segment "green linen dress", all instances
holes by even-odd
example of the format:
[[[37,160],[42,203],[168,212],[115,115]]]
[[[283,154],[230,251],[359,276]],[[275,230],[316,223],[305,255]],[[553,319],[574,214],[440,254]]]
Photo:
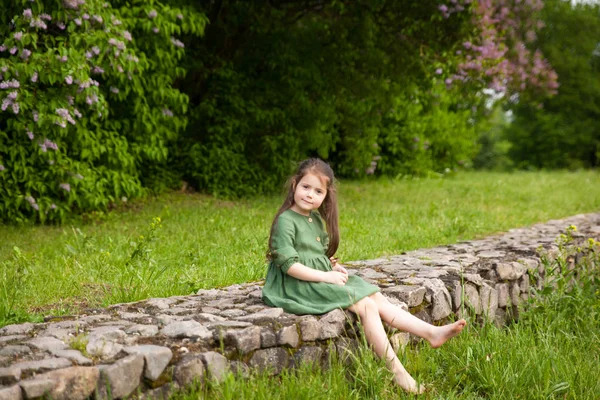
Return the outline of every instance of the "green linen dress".
[[[265,283],[262,294],[263,300],[267,305],[282,308],[287,312],[300,315],[305,314],[323,314],[338,308],[345,309],[365,297],[379,291],[378,287],[370,284],[356,276],[349,276],[346,284],[343,286],[321,282],[310,282],[297,279],[287,274],[288,269],[297,262],[311,268],[323,271],[332,271],[332,265],[326,254],[329,238],[324,228],[324,224],[318,212],[312,211],[309,216],[302,215],[288,208],[279,216],[274,229],[271,244],[272,261],[270,262]]]

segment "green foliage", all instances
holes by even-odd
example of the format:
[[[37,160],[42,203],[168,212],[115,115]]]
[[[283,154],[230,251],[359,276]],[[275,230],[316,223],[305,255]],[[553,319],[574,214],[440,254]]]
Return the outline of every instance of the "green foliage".
[[[4,39],[0,56],[3,85],[3,111],[0,115],[0,221],[64,221],[68,214],[105,209],[124,198],[141,196],[144,166],[167,161],[167,143],[186,125],[187,97],[173,87],[173,82],[185,73],[179,64],[184,44],[175,38],[182,34],[200,36],[207,21],[204,15],[167,6],[158,1],[106,2],[98,0],[57,2],[21,0],[2,10],[0,34]]]
[[[321,8],[313,9],[302,2],[273,3],[226,1],[198,3],[198,10],[207,15],[211,21],[202,40],[196,41],[188,51],[189,73],[182,84],[191,99],[191,121],[176,151],[174,160],[185,179],[201,191],[231,197],[268,192],[280,186],[293,168],[295,162],[309,156],[318,156],[331,161],[338,176],[361,177],[374,173],[394,176],[400,173],[428,173],[458,167],[472,158],[475,138],[469,120],[471,105],[479,103],[480,99],[455,92],[445,92],[441,76],[435,75],[433,66],[443,65],[438,55],[443,54],[446,62],[453,59],[451,48],[468,36],[469,15],[458,15],[451,20],[442,20],[435,2],[430,1],[409,5],[389,1],[325,2]],[[416,135],[430,141],[429,149],[413,155],[412,140]],[[410,103],[416,99],[421,103],[413,107]]]
[[[572,5],[568,2],[557,0],[545,1],[544,18],[547,27],[540,32],[539,41],[543,52],[558,73],[560,85],[558,95],[541,103],[524,100],[513,106],[515,118],[513,123],[506,130],[506,137],[512,144],[510,155],[517,166],[525,168],[582,168],[597,167],[600,163],[600,128],[597,122],[600,117],[600,49],[597,44],[600,33],[600,7],[594,3]]]

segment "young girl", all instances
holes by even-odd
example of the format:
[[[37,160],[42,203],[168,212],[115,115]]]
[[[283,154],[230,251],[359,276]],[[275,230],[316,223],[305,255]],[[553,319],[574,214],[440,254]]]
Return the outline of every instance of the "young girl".
[[[297,172],[289,181],[289,189],[286,199],[274,218],[270,234],[268,256],[270,263],[263,291],[263,300],[267,305],[282,308],[287,312],[295,314],[323,314],[338,308],[347,309],[358,315],[363,326],[367,341],[379,357],[385,359],[386,363],[395,376],[394,381],[408,392],[418,393],[423,391],[402,365],[390,344],[383,326],[382,320],[394,328],[412,333],[425,339],[434,347],[438,347],[461,331],[467,323],[463,320],[441,327],[433,326],[392,304],[380,293],[379,288],[355,276],[349,276],[347,271],[333,257],[339,245],[338,214],[336,191],[333,172],[329,165],[319,159],[308,159],[301,163]]]

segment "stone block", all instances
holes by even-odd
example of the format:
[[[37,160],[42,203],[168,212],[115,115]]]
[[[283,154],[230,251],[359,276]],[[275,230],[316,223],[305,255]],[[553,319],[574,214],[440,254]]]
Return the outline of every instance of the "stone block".
[[[95,367],[86,367],[74,366],[45,373],[37,376],[34,380],[42,383],[36,388],[42,391],[42,395],[44,394],[54,400],[82,400],[86,399],[93,393],[96,388],[99,376],[99,370]],[[27,399],[31,397],[31,391],[26,394]]]
[[[479,290],[482,309],[482,312],[485,318],[493,320],[497,310],[498,306],[498,297],[497,290],[486,284],[483,286],[481,286]]]
[[[213,335],[205,326],[196,321],[191,320],[189,321],[177,321],[171,322],[164,327],[164,328],[160,330],[160,334],[170,337],[175,338],[198,338],[201,340],[207,340],[212,339]]]
[[[303,342],[308,342],[317,340],[319,337],[321,326],[320,328],[320,323],[315,317],[311,316],[303,316],[300,321],[300,328]]]
[[[293,355],[292,362],[292,367],[298,367],[303,364],[320,365],[322,364],[323,349],[317,346],[303,346]]]
[[[101,399],[118,398],[123,398],[131,394],[140,385],[142,375],[144,368],[144,356],[141,354],[132,354],[110,365],[103,365],[99,367],[100,373],[97,398]]]
[[[333,338],[340,336],[344,331],[344,327],[346,320],[346,314],[340,309],[336,309],[326,314],[319,320],[320,328],[319,335],[317,339],[321,340]]]
[[[407,344],[410,343],[410,334],[407,332],[395,332],[389,339],[390,343],[395,351],[398,352],[404,349]]]
[[[274,333],[270,327],[263,327],[261,330],[261,348],[266,348],[273,347],[277,345],[277,341],[276,334]]]
[[[284,327],[279,330],[277,334],[277,344],[280,346],[295,348],[298,346],[300,337],[299,338],[298,330],[296,325],[292,325],[290,326]]]
[[[212,351],[210,352],[201,353],[200,356],[205,366],[209,378],[222,382],[227,374],[230,370],[229,365],[227,358],[216,352]]]
[[[410,307],[414,307],[420,305],[423,301],[426,291],[425,287],[408,285],[400,285],[388,288],[383,290],[383,293],[387,295],[392,296],[407,304]]]
[[[504,283],[500,283],[496,285],[496,289],[498,294],[498,307],[504,308],[507,306],[509,299],[509,288],[508,284]]]
[[[14,386],[6,387],[0,387],[0,400],[22,400],[23,397],[21,387],[18,385],[12,385]]]
[[[203,381],[205,372],[205,368],[202,359],[199,355],[194,355],[190,354],[183,357],[176,366],[174,372],[174,378],[177,382],[177,383],[183,387],[190,385],[195,381]]]
[[[282,370],[288,366],[289,360],[289,356],[286,350],[282,348],[276,347],[275,348],[263,349],[256,351],[249,360],[249,365],[254,368],[257,368],[259,371],[268,373],[274,375],[279,374]]]
[[[227,341],[233,343],[237,350],[243,354],[247,354],[254,350],[261,348],[261,328],[257,326],[253,326],[240,330],[227,331],[226,338]]]
[[[152,381],[157,380],[169,363],[173,356],[172,352],[168,347],[152,345],[142,345],[138,346],[133,346],[124,348],[124,351],[129,354],[139,354],[144,356],[145,362],[145,366],[144,377],[145,377]]]
[[[508,263],[497,263],[495,267],[498,276],[500,280],[506,280],[513,281],[521,278],[525,272],[526,268],[521,264],[517,262],[512,262]]]

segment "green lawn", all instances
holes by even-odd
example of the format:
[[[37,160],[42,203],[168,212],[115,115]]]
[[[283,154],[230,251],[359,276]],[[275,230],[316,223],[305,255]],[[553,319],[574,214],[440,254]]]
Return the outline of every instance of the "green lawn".
[[[111,213],[86,224],[79,222],[66,226],[0,226],[0,269],[4,284],[0,291],[1,306],[0,325],[41,315],[73,312],[81,308],[153,297],[188,294],[200,288],[208,288],[261,279],[266,271],[264,257],[271,220],[282,199],[280,195],[233,202],[223,201],[206,196],[172,193],[131,203],[123,210]],[[600,209],[600,174],[592,171],[579,172],[463,173],[438,179],[383,180],[340,183],[339,189],[342,242],[338,254],[342,260],[365,259],[479,237],[513,228],[580,213],[595,212]],[[151,226],[155,217],[161,217],[160,227],[153,230]],[[19,247],[20,255],[15,254],[13,247]]]
[[[39,319],[41,315],[74,312],[80,308],[150,297],[192,293],[196,289],[261,279],[265,273],[264,255],[271,218],[282,200],[276,196],[229,203],[204,196],[173,193],[161,197],[139,201],[88,224],[78,223],[62,227],[0,227],[0,271],[3,275],[0,290],[0,326],[13,322]],[[340,186],[342,244],[338,255],[344,260],[364,259],[489,235],[512,228],[600,209],[600,174],[589,172],[483,173],[466,173],[440,179],[391,181],[343,182]],[[597,267],[574,291],[557,290],[535,298],[536,303],[523,312],[519,322],[504,329],[478,325],[472,321],[460,336],[435,351],[424,344],[408,347],[400,356],[409,371],[420,381],[431,385],[424,399],[600,399],[598,372],[600,359],[600,285]],[[327,370],[288,370],[276,378],[258,374],[247,380],[229,376],[224,383],[189,388],[174,395],[172,399],[366,399],[412,398],[391,384],[391,375],[369,349],[361,347],[348,366],[334,361]]]

